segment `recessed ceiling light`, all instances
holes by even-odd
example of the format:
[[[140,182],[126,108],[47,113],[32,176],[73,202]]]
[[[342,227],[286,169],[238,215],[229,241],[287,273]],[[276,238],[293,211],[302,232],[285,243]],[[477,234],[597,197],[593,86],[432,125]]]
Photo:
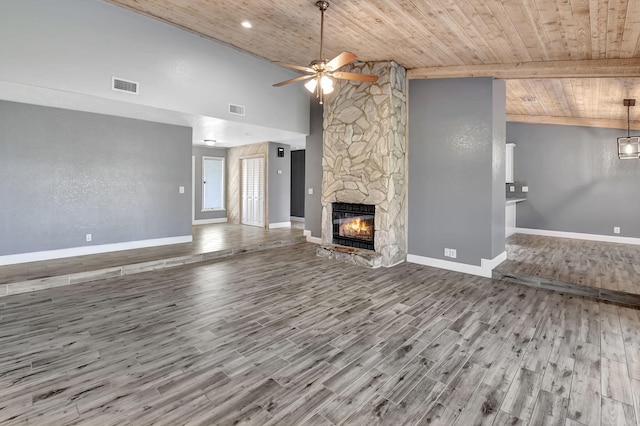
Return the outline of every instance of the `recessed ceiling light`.
[[[248,29],[252,28],[252,24],[248,21],[244,20],[241,24],[243,27]]]
[[[209,139],[205,139],[204,142],[207,146],[214,146],[216,144],[216,140]]]
[[[526,96],[521,98],[524,103],[530,103],[537,102],[537,99],[534,97],[530,97]]]

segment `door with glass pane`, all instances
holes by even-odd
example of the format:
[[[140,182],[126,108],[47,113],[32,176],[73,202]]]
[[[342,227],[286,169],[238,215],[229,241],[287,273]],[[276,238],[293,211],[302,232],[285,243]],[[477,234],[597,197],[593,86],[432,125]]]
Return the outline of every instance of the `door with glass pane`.
[[[223,210],[225,207],[225,186],[224,179],[225,173],[224,166],[224,158],[212,157],[203,157],[202,172],[203,183],[202,206],[202,211],[208,211]]]
[[[242,205],[241,224],[264,227],[264,214],[265,210],[264,205],[265,199],[264,194],[265,190],[264,167],[264,157],[250,158],[242,159]]]

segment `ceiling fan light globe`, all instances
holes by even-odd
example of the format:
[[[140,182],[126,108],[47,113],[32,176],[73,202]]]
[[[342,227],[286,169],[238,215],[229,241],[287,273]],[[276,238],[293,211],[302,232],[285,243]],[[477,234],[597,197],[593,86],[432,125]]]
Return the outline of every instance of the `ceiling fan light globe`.
[[[312,93],[314,93],[316,89],[318,83],[316,78],[314,78],[310,80],[304,85],[307,90]]]
[[[335,87],[331,86],[326,88],[323,87],[323,94],[327,95],[333,92]]]
[[[631,143],[627,143],[625,148],[626,154],[632,154],[634,150],[633,145]]]
[[[326,91],[328,90],[333,91],[333,80],[329,77],[325,75],[321,77],[320,83],[324,93],[331,93]]]

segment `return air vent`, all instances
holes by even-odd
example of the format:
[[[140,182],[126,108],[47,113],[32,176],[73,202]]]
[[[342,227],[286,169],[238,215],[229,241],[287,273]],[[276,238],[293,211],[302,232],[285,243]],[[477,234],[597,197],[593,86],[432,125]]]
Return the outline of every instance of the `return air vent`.
[[[243,106],[231,104],[229,104],[229,113],[232,114],[243,116],[245,116],[245,107]]]
[[[139,86],[137,82],[129,81],[114,77],[112,77],[112,90],[134,94],[138,94],[138,90]]]

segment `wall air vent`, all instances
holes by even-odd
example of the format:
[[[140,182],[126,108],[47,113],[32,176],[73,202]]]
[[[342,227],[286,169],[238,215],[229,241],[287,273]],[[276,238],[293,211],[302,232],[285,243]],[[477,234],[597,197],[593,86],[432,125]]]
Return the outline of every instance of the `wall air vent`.
[[[112,90],[116,91],[129,93],[134,94],[138,94],[139,86],[138,82],[129,81],[115,77],[112,77]]]
[[[229,113],[232,114],[243,116],[245,116],[245,107],[243,106],[231,104],[229,104]]]

